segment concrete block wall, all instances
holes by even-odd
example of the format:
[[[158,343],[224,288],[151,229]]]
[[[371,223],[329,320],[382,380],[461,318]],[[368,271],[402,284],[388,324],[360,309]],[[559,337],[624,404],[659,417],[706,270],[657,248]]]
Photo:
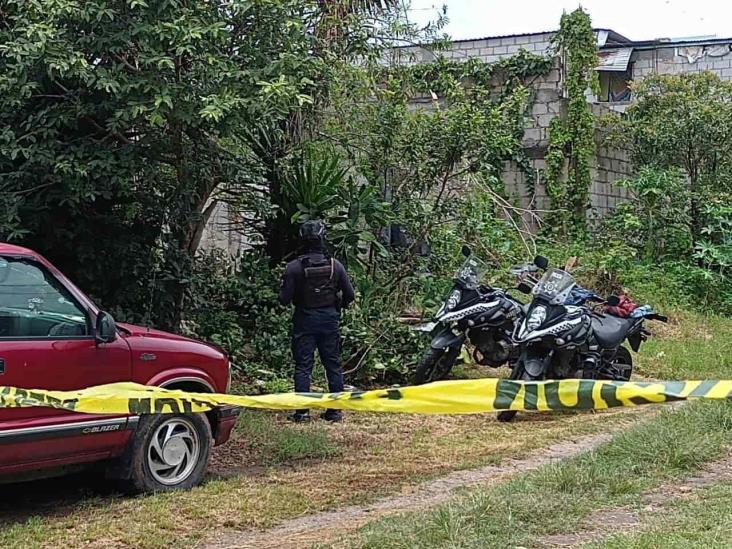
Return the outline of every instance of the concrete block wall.
[[[637,80],[652,73],[666,74],[697,73],[705,71],[710,71],[715,73],[725,80],[732,80],[732,52],[729,44],[720,46],[678,47],[663,47],[652,49],[634,51],[631,57],[631,62],[633,66],[633,78]],[[687,54],[693,54],[692,61],[688,59]]]
[[[495,62],[503,58],[514,55],[523,49],[541,55],[545,54],[549,50],[552,33],[547,32],[520,36],[491,37],[480,39],[456,41],[452,43],[452,48],[443,54],[448,58],[458,60],[476,57],[488,63]],[[423,58],[424,62],[431,60],[432,54],[428,52]]]
[[[227,204],[219,202],[216,206],[203,232],[200,244],[199,249],[203,251],[213,249],[222,249],[227,251],[232,255],[236,255],[241,251],[249,247],[244,236],[240,233],[231,229],[234,220]]]

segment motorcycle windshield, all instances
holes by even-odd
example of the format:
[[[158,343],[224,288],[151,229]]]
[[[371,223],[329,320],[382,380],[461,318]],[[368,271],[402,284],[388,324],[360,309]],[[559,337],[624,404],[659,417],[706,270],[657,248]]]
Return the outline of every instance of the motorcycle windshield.
[[[477,288],[480,284],[480,282],[486,272],[488,267],[487,264],[477,257],[471,256],[465,261],[455,274],[455,280],[460,281],[466,288],[473,289]]]
[[[552,304],[560,304],[565,302],[569,296],[573,287],[577,284],[574,279],[568,272],[558,269],[553,268],[546,271],[542,277],[537,283],[533,289],[533,293],[536,298],[542,298]]]

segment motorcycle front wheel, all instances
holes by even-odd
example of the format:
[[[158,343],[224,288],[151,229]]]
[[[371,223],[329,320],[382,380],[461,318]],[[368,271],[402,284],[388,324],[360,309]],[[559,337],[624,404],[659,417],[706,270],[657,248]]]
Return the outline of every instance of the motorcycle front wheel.
[[[413,384],[418,385],[445,379],[449,374],[460,352],[460,348],[435,349],[431,347],[424,354],[422,359],[416,369],[413,380]]]

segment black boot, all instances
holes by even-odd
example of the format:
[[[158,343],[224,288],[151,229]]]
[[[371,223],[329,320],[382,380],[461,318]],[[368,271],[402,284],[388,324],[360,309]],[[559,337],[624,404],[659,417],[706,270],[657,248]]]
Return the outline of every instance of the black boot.
[[[342,421],[343,415],[341,411],[333,409],[328,409],[320,415],[321,419],[334,423],[338,423]]]
[[[312,420],[308,411],[298,410],[293,413],[287,416],[288,420],[295,423],[306,423]]]

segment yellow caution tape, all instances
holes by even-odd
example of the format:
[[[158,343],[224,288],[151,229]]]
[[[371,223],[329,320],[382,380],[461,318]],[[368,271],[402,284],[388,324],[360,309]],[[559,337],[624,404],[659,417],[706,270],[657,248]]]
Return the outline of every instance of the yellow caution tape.
[[[29,390],[0,386],[0,408],[44,406],[86,413],[109,414],[184,413],[208,411],[220,405],[270,409],[329,408],[358,411],[433,414],[464,414],[513,410],[537,410],[544,411],[602,409],[689,399],[732,399],[732,380],[633,382],[570,379],[557,381],[517,381],[502,379],[478,379],[472,380],[439,382],[418,386],[337,393],[289,393],[254,396],[196,393],[158,388],[131,383],[117,383],[76,391]]]

